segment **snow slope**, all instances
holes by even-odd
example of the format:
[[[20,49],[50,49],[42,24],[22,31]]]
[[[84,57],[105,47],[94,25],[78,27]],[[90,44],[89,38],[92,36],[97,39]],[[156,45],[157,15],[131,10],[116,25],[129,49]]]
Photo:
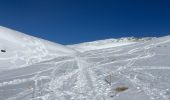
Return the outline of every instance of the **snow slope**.
[[[99,49],[87,50],[81,52],[76,52],[72,49],[76,50],[81,51],[81,48],[77,49],[80,46],[85,46],[81,44],[77,44],[72,46],[66,46],[73,48],[70,49],[57,45],[53,47],[58,51],[54,51],[58,56],[53,57],[53,59],[44,60],[37,63],[33,63],[29,65],[22,67],[17,67],[13,69],[0,70],[0,100],[170,100],[170,36],[164,36],[166,37],[155,38],[139,41],[135,41],[135,43],[131,43],[129,40],[124,43],[130,42],[130,44],[126,45],[121,45],[104,47]],[[104,45],[109,43],[107,39],[102,41],[96,41],[92,43],[83,43],[89,46],[97,45],[102,47],[104,41]],[[67,51],[67,55],[62,55],[60,51],[63,47],[62,52]],[[17,53],[23,55],[22,50]],[[37,45],[34,45],[35,48],[41,44]],[[8,63],[1,62],[1,64],[6,64]],[[51,53],[51,50],[48,50],[49,54]],[[12,48],[10,49],[14,50],[17,48]],[[35,59],[39,59],[39,57],[35,57]],[[11,63],[10,67],[14,67]],[[15,45],[16,41],[14,44],[10,43],[9,44]],[[9,46],[7,50],[11,48]],[[9,51],[5,52],[9,54]],[[31,57],[35,55],[29,56]],[[120,88],[124,87],[124,89]]]
[[[15,68],[22,67],[45,60],[54,58],[58,56],[69,55],[71,55],[75,53],[75,51],[69,48],[63,46],[59,44],[54,43],[41,39],[30,36],[27,35],[20,32],[15,31],[11,29],[10,29],[0,26],[0,49],[2,50],[6,50],[6,53],[2,52],[0,52],[0,62],[1,64],[0,69],[1,69]]]
[[[89,51],[92,50],[101,49],[114,47],[128,45],[136,43],[140,41],[141,43],[141,41],[145,41],[153,39],[154,38],[149,37],[143,38],[127,37],[126,38],[110,39],[100,40],[89,42],[81,43],[72,45],[68,45],[68,47],[73,48],[78,51],[81,52]]]

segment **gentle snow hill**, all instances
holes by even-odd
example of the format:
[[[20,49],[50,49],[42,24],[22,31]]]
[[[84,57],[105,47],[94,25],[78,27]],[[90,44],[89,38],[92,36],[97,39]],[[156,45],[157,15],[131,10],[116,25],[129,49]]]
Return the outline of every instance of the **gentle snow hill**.
[[[0,53],[0,65],[1,63],[0,69],[16,68],[26,66],[31,64],[34,63],[54,58],[58,56],[71,55],[75,54],[75,51],[62,45],[55,43],[54,43],[41,39],[31,36],[27,35],[17,31],[0,26],[0,50],[2,50]],[[2,52],[4,50],[7,52]]]
[[[122,46],[129,45],[144,41],[152,40],[154,38],[152,37],[153,38],[149,37],[141,38],[130,37],[126,37],[126,38],[110,39],[100,40],[89,42],[80,43],[78,44],[68,45],[68,47],[73,48],[78,51],[83,52],[93,50],[104,49],[114,47],[118,47]]]
[[[131,38],[109,39],[96,41],[66,46],[67,47],[57,44],[53,43],[17,32],[3,27],[0,27],[0,47],[2,51],[0,51],[0,100],[170,100],[170,36],[161,37],[157,38],[137,38],[129,37]],[[74,49],[78,51],[74,51]]]

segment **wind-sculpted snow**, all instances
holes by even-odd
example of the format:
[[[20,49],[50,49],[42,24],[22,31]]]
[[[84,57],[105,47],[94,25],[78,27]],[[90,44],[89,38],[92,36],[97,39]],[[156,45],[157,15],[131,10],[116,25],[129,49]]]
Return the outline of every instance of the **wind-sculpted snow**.
[[[0,100],[170,100],[170,54],[170,38],[168,35],[167,37],[155,38],[151,40],[146,41],[142,41],[127,45],[121,46],[97,49],[87,51],[83,52],[73,52],[77,54],[71,55],[64,55],[56,56],[50,59],[44,60],[13,69],[6,69],[0,71]],[[13,67],[10,63],[7,67]],[[5,59],[6,56],[2,57],[1,55],[1,59]],[[39,59],[39,57],[37,58],[34,59]]]

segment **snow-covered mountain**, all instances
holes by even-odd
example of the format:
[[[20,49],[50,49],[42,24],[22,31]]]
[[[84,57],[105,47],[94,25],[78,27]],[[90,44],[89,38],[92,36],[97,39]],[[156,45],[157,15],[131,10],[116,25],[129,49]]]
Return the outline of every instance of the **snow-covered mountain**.
[[[139,42],[142,42],[154,39],[156,37],[151,37],[139,38],[131,37],[127,37],[125,38],[111,39],[99,40],[90,42],[86,42],[72,45],[68,45],[68,47],[73,48],[78,51],[81,52],[92,50],[107,48],[121,46],[132,44]]]
[[[33,63],[37,63],[38,62],[55,58],[58,56],[70,55],[75,54],[75,51],[71,49],[56,43],[54,43],[41,39],[35,37],[29,36],[20,32],[15,31],[11,29],[10,29],[0,26],[0,49],[6,51],[6,53],[2,52],[0,54],[0,62],[1,64],[0,69],[16,68],[21,67],[27,66]]]
[[[30,36],[0,26],[0,46],[1,50],[0,55],[0,100],[170,100],[170,36],[161,37],[157,38],[144,38],[140,39],[134,38],[109,39],[77,44],[73,45],[65,46]]]

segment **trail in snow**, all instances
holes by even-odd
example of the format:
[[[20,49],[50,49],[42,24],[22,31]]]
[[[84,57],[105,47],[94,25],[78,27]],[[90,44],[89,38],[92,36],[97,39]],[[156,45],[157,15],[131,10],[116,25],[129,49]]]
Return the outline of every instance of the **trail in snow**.
[[[87,80],[86,81],[86,85],[88,85],[83,88],[88,88],[86,87],[90,88],[93,100],[102,100],[108,98],[108,94],[110,91],[108,87],[110,86],[104,82],[103,81],[103,80],[98,79],[98,75],[97,77],[95,73],[93,70],[94,65],[89,63],[87,63],[85,59],[80,57],[77,57],[76,60],[81,70],[81,72],[82,76],[80,75],[81,76],[80,79],[82,79],[77,82],[81,82],[79,84],[85,83],[83,81]],[[81,77],[85,77],[86,78],[83,78]]]
[[[23,45],[22,52],[17,51],[11,56],[2,54],[3,57],[0,58],[1,62],[10,60],[10,63],[15,63],[14,67],[0,67],[0,69],[5,69],[0,71],[0,99],[3,100],[126,100],[134,100],[133,98],[138,97],[137,100],[169,100],[170,96],[169,75],[169,62],[158,65],[149,66],[150,62],[148,61],[154,61],[159,62],[160,58],[155,58],[158,56],[170,58],[168,54],[165,53],[170,53],[167,49],[169,45],[167,46],[159,46],[162,45],[167,45],[170,41],[167,37],[161,39],[157,39],[149,41],[111,48],[102,48],[94,50],[90,50],[83,52],[77,52],[71,49],[68,49],[63,46],[59,45],[50,44],[46,41],[30,37],[28,38],[25,37],[20,40],[28,43]],[[115,88],[119,86],[124,86],[128,87],[128,90],[121,93],[116,92]],[[17,63],[19,58],[24,63]],[[36,47],[33,53],[32,51],[32,47]],[[69,55],[65,55],[65,53],[72,53]],[[14,42],[20,43],[15,40]],[[4,63],[8,64],[7,62]]]

